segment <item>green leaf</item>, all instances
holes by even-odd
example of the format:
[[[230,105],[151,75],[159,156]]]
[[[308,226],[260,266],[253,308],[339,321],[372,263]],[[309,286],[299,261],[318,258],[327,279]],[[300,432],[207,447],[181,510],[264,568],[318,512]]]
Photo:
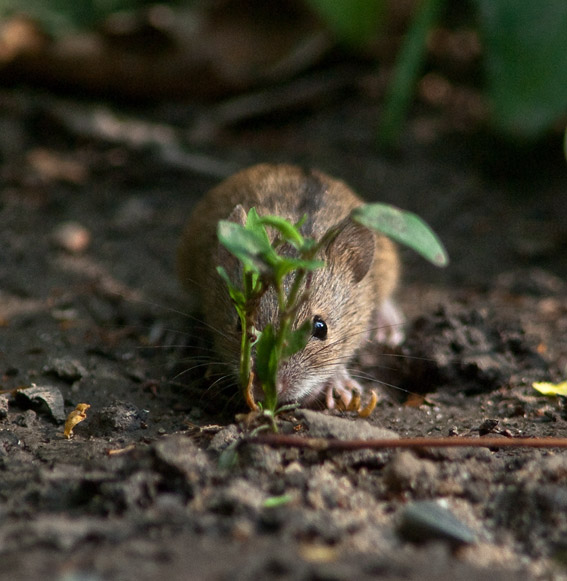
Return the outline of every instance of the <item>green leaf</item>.
[[[536,138],[551,127],[553,123],[567,113],[567,2],[563,0],[475,0],[478,8],[480,30],[484,48],[484,59],[494,124],[508,134],[524,139]]]
[[[369,228],[377,231],[413,249],[437,266],[446,266],[448,262],[448,255],[440,240],[427,224],[418,216],[410,212],[404,211],[390,205],[377,203],[364,205],[354,209],[350,215],[353,220]]]
[[[281,281],[289,273],[299,269],[303,269],[308,271],[323,267],[325,263],[320,260],[306,260],[280,256],[277,264],[275,267],[275,277],[276,281]]]
[[[267,233],[261,217],[258,214],[254,206],[248,212],[246,224],[245,228],[253,233],[263,240],[265,247],[271,246],[271,242]]]
[[[256,372],[261,382],[274,380],[273,371],[273,365],[272,356],[274,351],[275,341],[275,333],[273,325],[269,324],[263,329],[261,336],[256,343]]]
[[[244,266],[254,272],[260,273],[265,272],[277,261],[277,256],[269,242],[261,233],[255,230],[250,230],[239,224],[232,222],[223,220],[218,222],[217,233],[219,240],[227,249],[231,253],[242,262]]]
[[[293,245],[298,250],[302,248],[304,244],[304,239],[296,227],[283,218],[277,216],[269,215],[261,217],[260,221],[263,225],[267,225],[272,227],[278,231],[286,241]]]
[[[270,497],[266,499],[263,503],[263,508],[273,508],[281,506],[287,504],[293,500],[292,495],[288,494],[282,494],[284,495]]]
[[[290,332],[282,353],[282,359],[286,359],[304,348],[309,340],[312,332],[312,321],[307,320],[297,329]]]
[[[221,277],[227,285],[230,297],[236,305],[241,306],[245,305],[245,300],[244,293],[233,284],[225,269],[221,266],[217,266],[216,270]]]
[[[307,220],[308,216],[307,214],[304,214],[294,225],[297,230],[299,230],[304,224]]]
[[[256,344],[256,365],[255,370],[264,391],[265,401],[265,409],[275,411],[277,403],[276,380],[278,363],[275,350],[276,342],[275,331],[273,325],[269,324],[263,329],[261,336]]]

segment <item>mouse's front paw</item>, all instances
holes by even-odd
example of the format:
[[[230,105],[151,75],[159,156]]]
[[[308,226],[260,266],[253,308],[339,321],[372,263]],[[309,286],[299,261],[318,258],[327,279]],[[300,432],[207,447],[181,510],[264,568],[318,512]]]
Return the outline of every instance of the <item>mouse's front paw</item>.
[[[354,399],[360,401],[360,397],[363,392],[363,388],[357,381],[352,378],[346,369],[342,369],[332,378],[325,384],[325,398],[327,409],[334,409],[339,401],[342,408],[349,409]]]
[[[374,390],[370,390],[370,399],[363,408],[361,398],[364,389],[357,381],[352,378],[346,369],[341,369],[336,375],[325,384],[325,399],[327,408],[330,409],[338,408],[344,410],[357,412],[360,417],[368,417],[373,411],[376,406],[378,398]]]

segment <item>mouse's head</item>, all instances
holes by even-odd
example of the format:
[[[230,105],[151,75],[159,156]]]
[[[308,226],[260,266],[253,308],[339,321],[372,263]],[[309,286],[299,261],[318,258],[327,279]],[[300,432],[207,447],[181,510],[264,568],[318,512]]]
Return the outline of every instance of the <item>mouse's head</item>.
[[[309,287],[308,298],[299,311],[293,327],[298,327],[310,320],[312,332],[307,345],[280,365],[277,381],[278,398],[280,402],[307,401],[317,399],[326,381],[341,371],[367,337],[374,305],[373,280],[373,262],[375,253],[376,239],[372,232],[347,218],[338,224],[338,234],[321,252],[320,256],[325,262],[325,267],[315,270],[308,276],[306,283]],[[228,294],[225,283],[219,277],[218,285],[211,289],[209,301],[216,304],[214,308],[209,307],[208,321],[215,329],[217,353],[238,373],[238,368],[241,334],[239,318]],[[269,323],[277,325],[279,312],[276,294],[271,288],[262,297],[258,306],[255,327],[261,330]],[[232,281],[241,280],[241,264],[219,244],[218,262],[226,269]],[[242,207],[237,207],[231,215],[230,220],[241,222],[246,218]],[[259,400],[264,399],[261,387],[255,386],[254,397]]]

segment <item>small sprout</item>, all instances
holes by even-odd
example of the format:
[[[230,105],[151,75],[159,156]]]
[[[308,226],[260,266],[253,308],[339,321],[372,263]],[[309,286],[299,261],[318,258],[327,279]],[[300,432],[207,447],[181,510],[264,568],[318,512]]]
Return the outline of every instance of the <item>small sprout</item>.
[[[262,417],[276,430],[275,416],[284,408],[278,408],[277,379],[278,370],[282,363],[305,347],[311,336],[312,326],[310,320],[297,328],[297,314],[308,297],[306,289],[311,271],[325,266],[317,257],[320,252],[338,233],[338,226],[331,226],[319,240],[304,237],[299,230],[306,217],[294,225],[279,216],[261,216],[252,207],[247,214],[245,225],[229,221],[219,221],[217,232],[219,242],[240,261],[242,268],[242,280],[232,280],[224,268],[217,266],[217,271],[225,283],[240,320],[242,330],[239,372],[239,381],[242,394],[254,418]],[[448,262],[448,256],[442,244],[428,225],[416,215],[385,204],[369,204],[354,209],[349,216],[353,221],[411,247],[437,266],[445,266]],[[273,289],[277,297],[279,314],[277,322],[268,324],[262,329],[256,329],[256,313],[262,297],[269,288]],[[371,391],[371,401],[362,409],[360,393],[354,391],[347,410],[358,412],[361,417],[368,417],[376,406],[377,396]],[[257,404],[253,396],[253,385],[256,380],[261,385],[264,395],[263,401]],[[296,256],[289,256],[288,252],[279,255],[278,250],[285,245],[292,246],[296,251]],[[269,227],[275,236],[270,243]]]
[[[72,437],[74,427],[79,423],[87,418],[86,411],[91,407],[90,404],[80,403],[76,407],[67,417],[64,428],[64,437],[68,439]]]
[[[314,259],[320,247],[314,240],[303,238],[298,229],[301,222],[295,225],[277,216],[259,216],[253,207],[248,213],[245,225],[226,221],[218,222],[218,240],[243,264],[242,281],[233,281],[221,266],[216,269],[225,282],[240,319],[242,329],[240,365],[240,385],[245,400],[249,408],[255,412],[261,406],[262,413],[275,428],[274,417],[278,411],[277,390],[276,386],[278,366],[295,353],[305,347],[310,335],[311,324],[307,322],[298,329],[293,328],[296,314],[306,298],[306,293],[302,291],[308,272],[323,266],[324,262]],[[279,320],[277,325],[268,325],[260,331],[255,328],[254,314],[262,296],[270,286],[274,288],[278,298]],[[255,375],[261,384],[264,394],[262,405],[258,406],[253,397],[253,384]],[[286,242],[298,251],[298,258],[278,254],[277,249]],[[276,231],[276,239],[271,243],[266,226]],[[283,291],[290,274],[294,274],[288,291]],[[253,348],[255,352],[255,369],[251,369]]]
[[[285,505],[291,502],[294,498],[289,494],[283,494],[283,495],[271,497],[267,498],[263,503],[263,508],[273,508]]]
[[[531,385],[539,392],[544,395],[567,396],[567,381],[564,381],[556,384],[549,382],[535,382]]]

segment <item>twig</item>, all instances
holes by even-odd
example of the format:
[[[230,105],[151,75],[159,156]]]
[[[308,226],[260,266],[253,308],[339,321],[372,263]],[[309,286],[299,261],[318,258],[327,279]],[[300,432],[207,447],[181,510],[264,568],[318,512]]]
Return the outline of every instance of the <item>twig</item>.
[[[182,137],[182,131],[174,126],[166,123],[156,123],[114,112],[110,107],[94,106],[84,106],[64,100],[55,99],[48,102],[47,111],[52,115],[68,130],[74,134],[92,139],[102,139],[115,144],[119,144],[138,150],[153,148],[164,162],[174,167],[217,178],[224,178],[238,170],[239,165],[204,154],[189,152],[189,146]]]
[[[274,447],[290,447],[311,449],[320,451],[325,450],[333,450],[342,451],[368,449],[421,448],[446,447],[519,448],[523,447],[534,448],[567,448],[567,438],[511,438],[481,437],[477,438],[471,437],[449,437],[435,438],[423,437],[399,439],[339,440],[340,439],[308,438],[278,434],[266,434],[249,439],[250,443],[265,444]]]

